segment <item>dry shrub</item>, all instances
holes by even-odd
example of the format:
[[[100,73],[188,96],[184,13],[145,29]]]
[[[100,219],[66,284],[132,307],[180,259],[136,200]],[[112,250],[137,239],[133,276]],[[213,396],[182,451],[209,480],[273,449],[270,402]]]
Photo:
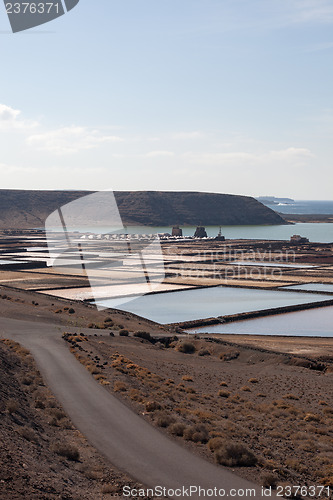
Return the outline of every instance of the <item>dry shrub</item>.
[[[287,394],[283,396],[284,399],[297,400],[299,400],[299,397],[293,394]]]
[[[40,409],[45,409],[45,405],[44,401],[43,401],[39,399],[38,398],[35,402],[35,408]]]
[[[227,387],[228,386],[227,382],[223,381],[221,381],[219,385],[223,387]]]
[[[109,484],[103,486],[101,491],[103,495],[104,494],[115,494],[117,491],[117,487],[113,485]]]
[[[32,375],[24,375],[20,380],[21,384],[28,386],[32,385],[34,382],[34,378],[36,378]]]
[[[139,391],[136,389],[131,389],[129,393],[130,398],[134,401],[143,402],[143,398]]]
[[[208,441],[207,445],[210,450],[210,451],[214,452],[223,445],[224,441],[220,438],[222,437],[213,437]]]
[[[162,412],[158,411],[160,412],[156,412],[154,416],[155,422],[159,427],[161,427],[165,428],[174,423],[175,422],[175,418],[171,416],[166,413]]]
[[[207,429],[205,425],[201,424],[196,424],[185,428],[183,435],[186,440],[192,441],[198,443],[207,443],[207,442],[209,438],[209,434]]]
[[[18,430],[19,435],[25,439],[30,442],[37,442],[37,438],[35,433],[34,432],[30,427],[24,426]]]
[[[142,331],[138,331],[134,333],[134,336],[148,341],[152,341],[152,340],[151,336],[149,332]]]
[[[113,388],[115,392],[124,392],[128,390],[128,385],[125,383],[120,381],[116,381],[114,384]]]
[[[169,431],[171,432],[171,434],[178,436],[183,436],[186,426],[183,424],[179,422],[174,422],[176,423],[172,423],[169,427]]]
[[[56,408],[52,408],[49,410],[49,414],[53,417],[58,420],[60,420],[64,418],[66,418],[67,415],[60,409]]]
[[[182,375],[182,380],[184,381],[193,382],[193,378],[192,377],[188,375],[184,375],[183,377]]]
[[[51,451],[72,461],[79,461],[80,455],[79,450],[74,446],[70,444],[64,443],[54,443],[51,447]]]
[[[251,378],[247,381],[250,383],[255,384],[259,382],[260,381],[256,378]]]
[[[218,392],[218,396],[225,398],[229,398],[230,394],[231,394],[230,391],[224,390],[219,390]]]
[[[97,375],[101,373],[99,369],[96,366],[92,365],[87,365],[87,368],[89,372],[93,375]]]
[[[161,405],[158,402],[154,401],[148,401],[145,406],[146,411],[149,412],[153,412],[161,409]]]
[[[331,476],[327,476],[322,479],[321,482],[325,487],[328,487],[333,488],[333,475]]]
[[[203,349],[205,348],[199,350],[201,351],[198,352],[198,356],[210,356],[211,354],[211,352],[207,349]]]
[[[185,342],[187,341],[177,344],[176,349],[179,352],[187,354],[191,354],[195,353],[196,349],[194,344],[190,342]]]
[[[264,474],[263,474],[261,479],[262,485],[263,487],[268,488],[276,489],[278,481],[278,477],[271,473],[266,473]]]
[[[249,386],[243,386],[241,389],[242,391],[247,392],[251,392],[251,390]]]
[[[298,472],[302,473],[306,472],[307,468],[302,463],[302,462],[296,459],[291,458],[287,458],[285,461],[285,465]]]
[[[17,412],[19,408],[19,405],[17,401],[13,399],[9,399],[6,405],[6,409],[9,414],[12,414]]]
[[[250,450],[244,445],[240,443],[224,442],[222,446],[218,448],[215,452],[215,459],[218,464],[231,467],[235,466],[246,467],[255,466],[258,460],[254,453]]]
[[[320,416],[312,413],[307,413],[304,418],[304,421],[309,422],[320,422],[321,419]]]
[[[193,394],[196,393],[195,389],[192,387],[186,387],[185,390],[185,392],[189,394]]]
[[[216,413],[212,411],[208,410],[208,411],[203,409],[199,409],[191,412],[192,413],[203,421],[204,420],[214,420],[216,417]]]
[[[119,336],[127,336],[125,337],[129,336],[129,334],[128,330],[124,329],[121,329],[119,332]]]
[[[238,351],[226,351],[220,353],[219,358],[224,362],[233,360],[238,358],[240,354]]]

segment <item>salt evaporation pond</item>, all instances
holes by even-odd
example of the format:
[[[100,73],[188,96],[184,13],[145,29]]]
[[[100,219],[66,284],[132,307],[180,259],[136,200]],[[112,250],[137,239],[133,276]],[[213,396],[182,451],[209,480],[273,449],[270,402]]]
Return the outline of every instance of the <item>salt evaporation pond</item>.
[[[213,287],[180,291],[169,293],[153,294],[135,297],[131,301],[119,305],[119,299],[98,300],[98,304],[103,307],[114,307],[121,310],[130,312],[162,324],[172,323],[240,313],[308,303],[315,303],[329,300],[332,296],[321,294],[311,294],[300,292],[238,288],[219,286]]]
[[[309,284],[293,285],[290,286],[284,288],[286,289],[295,290],[297,290],[323,292],[333,293],[333,286],[332,284],[318,283],[307,283]]]
[[[329,306],[313,309],[305,310],[258,318],[240,321],[228,324],[214,325],[188,330],[188,333],[232,334],[269,335],[300,336],[325,337],[333,337],[333,306]]]

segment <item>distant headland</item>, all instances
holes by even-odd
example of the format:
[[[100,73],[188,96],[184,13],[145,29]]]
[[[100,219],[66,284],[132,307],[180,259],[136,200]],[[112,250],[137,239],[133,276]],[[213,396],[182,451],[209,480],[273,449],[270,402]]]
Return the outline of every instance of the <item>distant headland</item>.
[[[193,192],[149,191],[116,191],[114,193],[122,220],[125,225],[141,225],[145,226],[202,225],[272,225],[287,224],[283,217],[252,197],[226,194]],[[0,229],[25,229],[43,227],[46,218],[56,209],[74,200],[92,193],[91,191],[48,191],[26,190],[0,190]]]

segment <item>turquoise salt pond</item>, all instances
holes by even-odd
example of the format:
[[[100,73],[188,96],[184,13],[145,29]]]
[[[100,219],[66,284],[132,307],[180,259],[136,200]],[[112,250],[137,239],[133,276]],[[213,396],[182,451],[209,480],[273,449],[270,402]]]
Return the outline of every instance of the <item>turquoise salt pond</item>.
[[[232,334],[269,335],[300,336],[327,337],[333,337],[333,306],[314,309],[299,311],[241,321],[227,324],[215,325],[188,330],[189,333]]]
[[[215,287],[187,290],[167,293],[153,294],[141,296],[120,305],[121,299],[98,300],[98,304],[103,307],[114,307],[121,310],[131,312],[162,324],[173,323],[206,318],[281,307],[330,300],[332,296],[321,294],[312,294],[301,292],[253,289],[220,286]]]

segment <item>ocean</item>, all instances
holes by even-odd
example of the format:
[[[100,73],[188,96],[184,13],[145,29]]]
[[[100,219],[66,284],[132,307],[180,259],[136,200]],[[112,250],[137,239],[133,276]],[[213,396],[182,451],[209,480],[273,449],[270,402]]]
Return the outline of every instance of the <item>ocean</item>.
[[[276,205],[265,205],[277,212],[288,214],[333,214],[333,201],[315,200],[294,200],[294,203],[280,203]]]

